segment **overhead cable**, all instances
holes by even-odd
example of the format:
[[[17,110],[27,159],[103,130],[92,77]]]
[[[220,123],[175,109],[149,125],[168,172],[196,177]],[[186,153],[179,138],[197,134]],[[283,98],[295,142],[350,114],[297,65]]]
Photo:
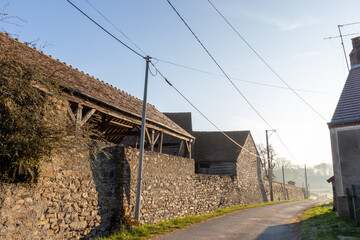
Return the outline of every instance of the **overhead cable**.
[[[148,54],[144,52],[146,51],[144,51],[133,41],[122,31],[114,24],[102,13],[92,4],[87,0],[84,0],[97,12],[109,23],[119,32],[129,41],[139,50],[145,55],[149,55]]]
[[[250,150],[249,150],[242,145],[236,142],[236,141],[223,131],[204,114],[185,96],[165,77],[153,63],[151,63],[152,65],[163,79],[180,95],[202,116],[213,126],[221,133],[232,142],[236,145],[242,149],[253,155],[257,157],[261,157],[259,155],[254,153]]]
[[[203,48],[217,66],[234,87],[237,91],[243,98],[248,104],[256,113],[266,124],[269,127],[273,130],[275,130],[273,128],[266,120],[258,111],[246,97],[235,84],[224,70],[204,45],[194,32],[182,17],[175,7],[172,4],[169,0],[168,0],[167,1],[172,8],[185,25],[192,34]]]
[[[176,63],[161,59],[156,58],[152,58],[160,62],[166,63],[172,65],[187,69],[203,73],[211,75],[220,77],[224,77],[224,75],[218,74],[204,70],[188,66]],[[259,85],[276,88],[290,90],[288,87],[278,86],[279,85],[274,85],[263,83],[252,81],[242,79],[233,77],[230,77],[231,79],[248,83],[253,84]],[[324,94],[328,94],[331,92],[326,92],[313,90],[301,89],[296,89],[295,90],[304,92],[319,93]]]
[[[218,130],[233,143],[242,149],[257,157],[261,157],[260,156],[245,148],[245,147],[238,143],[218,127],[208,118],[187,98],[171,83],[167,80],[167,79],[158,69],[151,61],[150,62],[155,69],[157,71],[152,75],[156,75],[156,73],[159,73],[164,80],[172,87],[173,87],[175,91],[179,93],[191,106],[201,115],[212,125]],[[94,23],[113,38],[120,43],[139,56],[145,59],[145,57],[140,54],[117,38],[103,27],[86,14],[69,0],[67,0],[68,2],[80,12]],[[124,35],[131,43],[132,41]],[[154,60],[160,61],[160,59],[156,59]],[[280,138],[279,138],[282,143],[284,144]],[[293,156],[290,152],[288,153]],[[140,47],[139,49],[142,51]],[[287,149],[285,145],[284,145],[286,149]]]
[[[105,32],[117,41],[130,50],[137,55],[145,59],[146,57],[142,55],[138,52],[132,48],[116,37],[103,27],[89,16],[74,4],[69,0],[65,0],[69,3],[76,9],[81,13],[95,24]]]
[[[244,42],[267,67],[284,83],[295,95],[299,98],[311,109],[320,117],[327,122],[327,119],[324,117],[313,107],[303,98],[280,76],[264,59],[264,58],[260,56],[260,55],[244,38],[233,26],[224,16],[215,6],[210,0],[207,1],[210,3],[210,4],[218,13],[223,19],[235,32]]]
[[[235,88],[238,92],[246,101],[251,107],[265,123],[269,126],[271,130],[275,130],[275,129],[271,127],[271,126],[265,119],[256,109],[244,95],[234,83],[223,69],[218,63],[215,59],[207,49],[194,32],[189,26],[169,0],[167,0],[167,1],[172,8],[185,25],[193,35],[199,43],[207,53],[210,57],[215,63],[225,76]],[[280,141],[285,148],[292,157],[296,160],[293,155],[289,150],[278,134],[276,135],[278,136]]]

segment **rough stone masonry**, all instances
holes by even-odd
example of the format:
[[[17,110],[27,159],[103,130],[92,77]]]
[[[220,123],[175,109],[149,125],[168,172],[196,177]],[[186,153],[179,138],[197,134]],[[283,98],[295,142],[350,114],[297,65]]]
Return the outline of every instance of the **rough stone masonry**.
[[[88,149],[84,149],[83,153],[64,156],[54,156],[52,161],[42,164],[41,173],[38,183],[33,185],[2,184],[0,190],[0,239],[77,239],[108,235],[118,227],[121,219],[131,219],[134,215],[136,194],[139,151],[129,147],[114,146],[106,148],[97,158],[92,157]],[[245,178],[199,174],[194,174],[194,160],[165,154],[146,151],[144,159],[141,223],[153,223],[177,217],[209,212],[218,208],[234,205],[262,202],[268,198],[267,183],[259,180],[256,174],[249,174]],[[299,199],[304,197],[301,189],[291,185],[287,185],[289,197]],[[276,200],[283,199],[281,183],[274,183],[274,195]],[[240,167],[253,169],[254,162]]]

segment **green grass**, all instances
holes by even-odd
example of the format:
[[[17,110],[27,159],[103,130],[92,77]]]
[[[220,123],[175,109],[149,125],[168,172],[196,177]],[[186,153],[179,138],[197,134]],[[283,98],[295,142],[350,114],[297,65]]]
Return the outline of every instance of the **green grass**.
[[[360,227],[355,221],[343,220],[338,218],[332,210],[332,202],[328,202],[324,203],[321,203],[314,206],[305,212],[302,217],[301,221],[299,224],[299,233],[303,240],[310,240],[314,239],[318,240],[345,239],[360,239]],[[344,238],[346,237],[355,237],[353,238]]]
[[[210,213],[197,215],[189,216],[178,218],[163,222],[151,225],[146,225],[148,224],[133,227],[131,231],[127,230],[125,227],[115,234],[111,236],[101,239],[106,240],[141,240],[156,236],[157,235],[162,234],[186,227],[192,224],[199,223],[205,221],[209,219],[228,214],[234,212],[246,209],[270,205],[287,202],[296,201],[298,200],[290,200],[286,201],[282,201],[270,202],[248,205],[238,205],[219,209]]]

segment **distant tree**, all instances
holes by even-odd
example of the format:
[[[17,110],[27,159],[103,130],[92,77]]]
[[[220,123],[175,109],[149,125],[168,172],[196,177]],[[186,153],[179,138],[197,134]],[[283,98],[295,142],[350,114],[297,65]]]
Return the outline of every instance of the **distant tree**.
[[[265,179],[269,179],[269,172],[268,168],[269,164],[268,165],[267,148],[262,144],[258,144],[257,146],[261,161],[262,164],[263,176]],[[270,143],[269,148],[269,153],[270,159],[272,163],[271,169],[273,170],[276,164],[274,160],[275,156],[277,156],[277,155],[274,149]],[[272,179],[274,179],[274,174],[272,170]]]
[[[291,168],[292,166],[292,165],[291,161],[285,158],[281,157],[278,158],[274,160],[276,168],[281,169],[283,167],[287,168]]]
[[[313,167],[314,171],[314,173],[322,176],[331,176],[333,173],[333,168],[331,164],[327,163],[321,163],[317,165],[316,165]]]

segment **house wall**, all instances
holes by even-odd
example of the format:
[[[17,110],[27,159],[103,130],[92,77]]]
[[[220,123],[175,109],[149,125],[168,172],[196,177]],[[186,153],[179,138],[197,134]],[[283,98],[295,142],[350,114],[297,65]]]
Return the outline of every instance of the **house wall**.
[[[333,161],[335,181],[336,196],[337,206],[337,211],[340,218],[349,219],[350,217],[348,202],[348,198],[346,196],[346,190],[347,188],[351,189],[352,184],[360,185],[360,175],[358,174],[360,171],[360,126],[352,126],[348,127],[334,128],[330,129],[330,134],[332,150]]]
[[[77,239],[105,235],[118,227],[120,220],[126,221],[134,217],[136,196],[139,153],[138,149],[116,146],[103,149],[106,154],[101,153],[96,160],[92,158],[90,152],[84,149],[82,154],[68,156],[54,157],[53,161],[46,163],[42,166],[39,182],[32,186],[24,186],[12,184],[1,185],[0,196],[0,239]],[[259,203],[264,201],[264,196],[268,195],[266,180],[262,188],[257,175],[250,174],[243,178],[241,184],[237,177],[198,174],[194,174],[194,160],[153,152],[145,152],[143,166],[143,177],[141,222],[154,223],[176,217],[209,212],[218,208],[241,204]],[[300,198],[301,189],[293,186],[288,186],[294,193],[290,198]],[[274,183],[274,196],[280,195],[283,188]],[[244,164],[243,169],[251,166]],[[251,167],[249,172],[257,168]]]

